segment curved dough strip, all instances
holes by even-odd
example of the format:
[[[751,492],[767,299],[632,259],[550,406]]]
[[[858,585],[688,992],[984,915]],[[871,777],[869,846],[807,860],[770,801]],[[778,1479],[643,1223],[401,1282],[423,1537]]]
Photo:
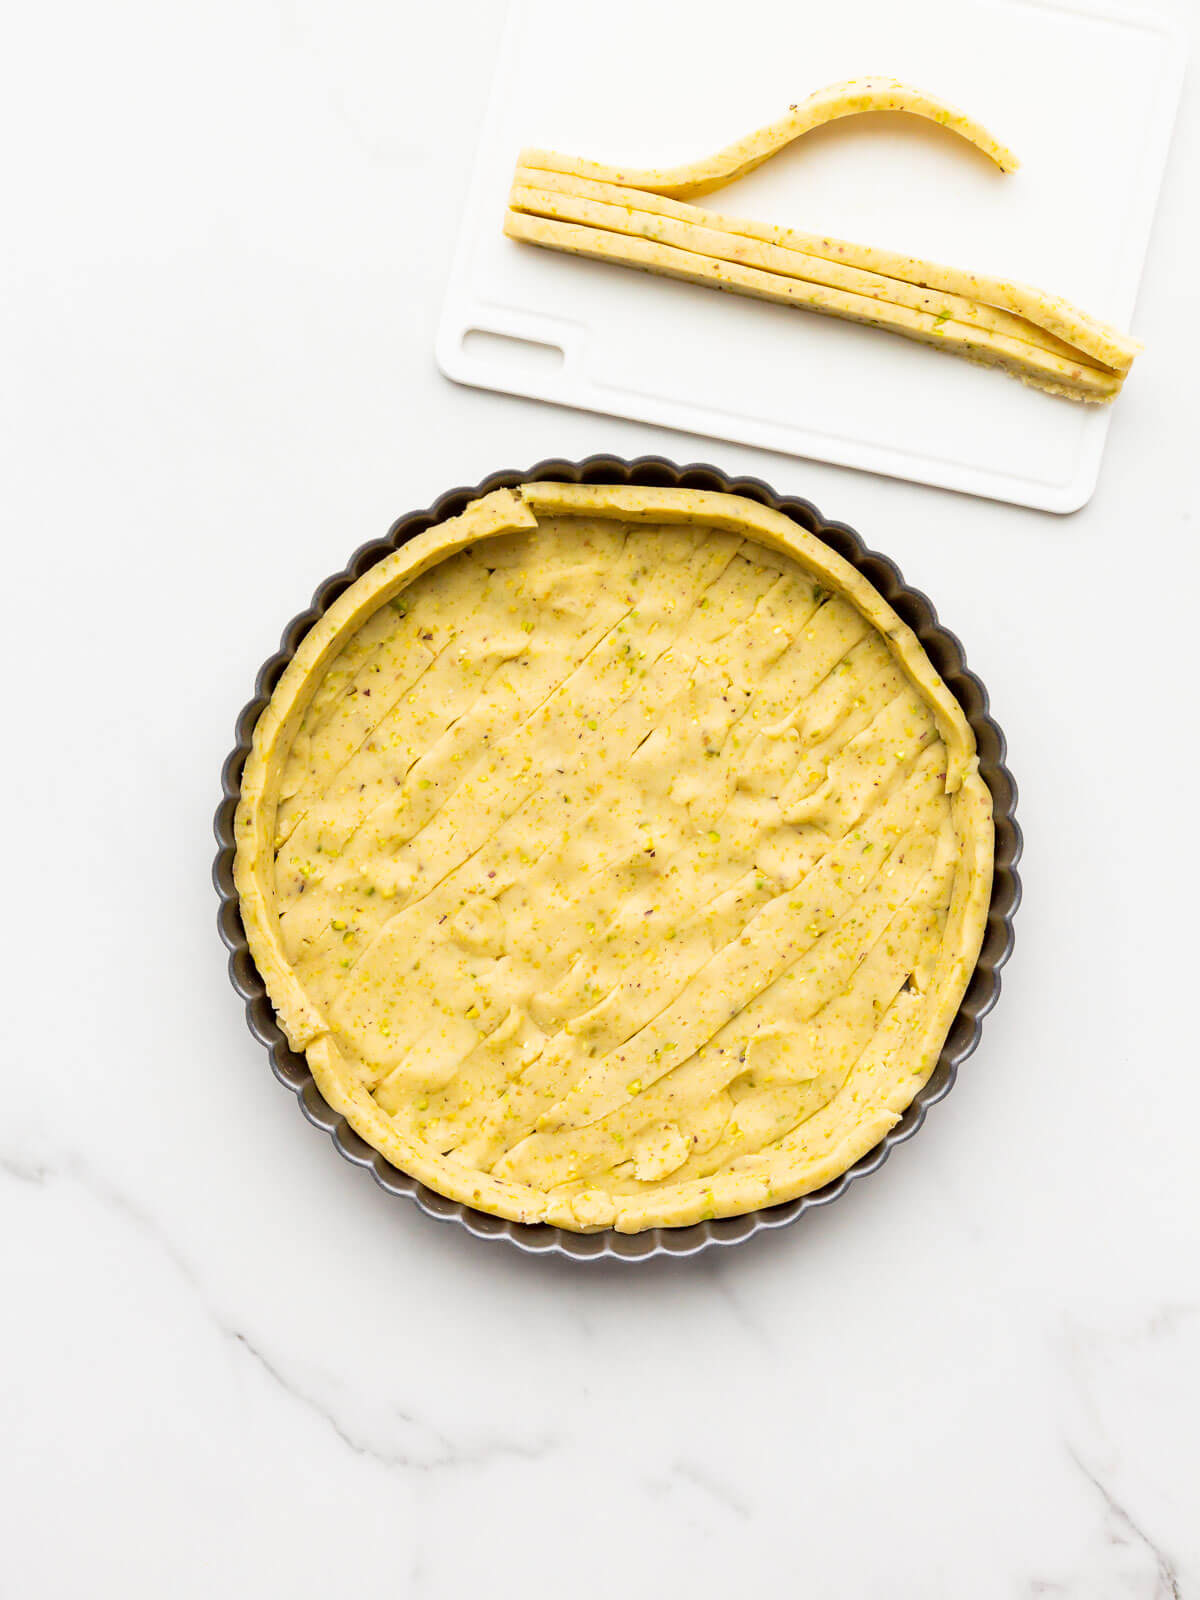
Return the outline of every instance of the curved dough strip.
[[[478,539],[536,527],[535,517],[512,490],[499,490],[469,505],[464,512],[409,540],[353,583],[315,623],[286,667],[256,725],[243,772],[235,821],[236,851],[234,873],[248,945],[292,1049],[301,1050],[328,1031],[323,1014],[308,996],[284,949],[275,896],[275,819],[284,764],[304,713],[325,671],[347,640],[380,607],[430,567]]]
[[[664,489],[546,481],[522,484],[521,497],[534,516],[613,516],[630,523],[695,524],[741,535],[789,557],[817,575],[825,588],[849,602],[881,635],[910,682],[933,711],[938,731],[948,751],[947,793],[956,794],[968,770],[976,766],[974,736],[958,701],[934,670],[917,636],[866,577],[825,543],[782,514],[737,495],[714,491]]]
[[[535,149],[522,151],[521,163],[571,173],[580,177],[611,182],[679,199],[706,194],[748,173],[807,132],[838,119],[867,112],[904,112],[936,123],[975,145],[1004,172],[1013,172],[1019,164],[1017,157],[967,114],[925,92],[884,76],[844,81],[817,91],[779,118],[708,157],[673,168],[657,169],[616,168],[595,162]]]

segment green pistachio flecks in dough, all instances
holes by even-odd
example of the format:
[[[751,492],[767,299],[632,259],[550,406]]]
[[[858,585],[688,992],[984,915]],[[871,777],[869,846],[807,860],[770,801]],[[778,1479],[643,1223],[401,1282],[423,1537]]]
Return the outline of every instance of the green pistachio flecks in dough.
[[[305,638],[260,719],[243,779],[235,870],[250,947],[293,1047],[305,1050],[322,1094],[386,1158],[445,1195],[506,1217],[581,1230],[679,1225],[783,1200],[829,1182],[893,1127],[933,1067],[978,955],[992,878],[991,805],[964,716],[911,632],[860,574],[788,519],[731,494],[548,484],[495,492],[387,557],[342,595]]]

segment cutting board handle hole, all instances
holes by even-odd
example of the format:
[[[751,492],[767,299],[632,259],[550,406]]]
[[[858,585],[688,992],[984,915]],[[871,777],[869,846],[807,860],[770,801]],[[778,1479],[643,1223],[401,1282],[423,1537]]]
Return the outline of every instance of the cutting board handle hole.
[[[550,343],[498,333],[480,328],[471,328],[466,331],[461,341],[464,354],[489,364],[503,363],[508,371],[522,374],[541,375],[562,369],[565,361],[564,349]]]

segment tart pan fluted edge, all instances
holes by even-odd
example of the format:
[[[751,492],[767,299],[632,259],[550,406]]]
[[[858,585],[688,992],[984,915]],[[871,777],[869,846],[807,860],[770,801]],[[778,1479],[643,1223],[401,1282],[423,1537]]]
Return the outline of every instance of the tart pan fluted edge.
[[[989,712],[987,691],[966,666],[960,641],[940,624],[929,598],[906,585],[894,563],[871,549],[845,524],[826,521],[807,500],[779,495],[756,478],[732,478],[707,463],[680,466],[655,456],[630,461],[599,455],[577,462],[549,459],[524,472],[502,470],[475,487],[450,490],[428,509],[399,518],[386,537],[361,546],[345,569],[320,584],[309,607],[286,626],[279,649],[258,672],[254,695],[237,718],[235,746],[222,768],[222,800],[213,823],[219,847],[212,874],[221,901],[217,923],[229,957],[230,978],[245,1005],[248,1027],[268,1051],[276,1077],[295,1093],[306,1118],[330,1135],[341,1156],[369,1170],[383,1189],[412,1198],[431,1217],[458,1222],[478,1237],[503,1237],[527,1253],[630,1260],[693,1255],[710,1246],[736,1243],[763,1229],[786,1225],[808,1208],[830,1203],[854,1179],[881,1166],[895,1146],[915,1134],[929,1107],[950,1091],[959,1067],[979,1043],[982,1019],[997,1001],[1001,968],[1012,950],[1012,921],[1021,893],[1017,871],[1022,839],[1015,818],[1016,786],[1005,764],[1005,739]],[[247,945],[233,880],[234,820],[242,772],[256,721],[286,665],[311,626],[352,582],[396,548],[495,489],[547,480],[716,490],[742,495],[791,518],[862,572],[913,629],[937,669],[962,706],[976,737],[981,772],[993,798],[996,856],[988,922],[977,966],[934,1070],[897,1125],[874,1148],[827,1186],[781,1204],[726,1218],[629,1234],[608,1230],[587,1234],[507,1221],[443,1197],[390,1164],[358,1136],[321,1096],[304,1058],[289,1048]]]

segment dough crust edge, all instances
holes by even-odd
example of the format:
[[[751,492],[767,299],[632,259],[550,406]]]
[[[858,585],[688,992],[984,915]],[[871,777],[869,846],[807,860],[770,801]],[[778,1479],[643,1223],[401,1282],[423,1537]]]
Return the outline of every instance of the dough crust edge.
[[[963,712],[914,633],[859,570],[789,518],[737,494],[687,489],[540,482],[494,491],[390,553],[352,584],[312,626],[281,676],[255,726],[236,813],[234,875],[247,942],[289,1044],[304,1054],[321,1095],[388,1162],[452,1201],[519,1223],[547,1222],[573,1232],[679,1227],[785,1202],[831,1182],[881,1141],[931,1074],[976,964],[987,922],[994,854],[991,795],[979,774],[974,736]],[[911,683],[930,707],[947,750],[947,782],[962,850],[934,989],[909,1074],[858,1106],[860,1115],[799,1161],[786,1139],[752,1171],[736,1170],[659,1189],[643,1197],[597,1192],[559,1194],[486,1174],[429,1153],[401,1135],[339,1052],[320,1009],[310,1000],[285,954],[274,904],[274,833],[279,784],[291,740],[327,665],[366,618],[437,562],[482,539],[535,527],[543,516],[609,516],[632,522],[700,523],[737,533],[793,558],[861,612],[883,637]],[[854,1070],[831,1106],[841,1102],[855,1075]]]

